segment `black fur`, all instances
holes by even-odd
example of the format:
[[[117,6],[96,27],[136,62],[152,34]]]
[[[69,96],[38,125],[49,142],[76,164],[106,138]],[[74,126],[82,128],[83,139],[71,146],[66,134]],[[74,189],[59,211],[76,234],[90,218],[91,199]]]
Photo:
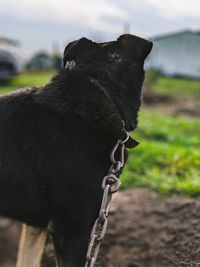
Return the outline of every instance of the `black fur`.
[[[143,64],[145,59],[152,47],[152,43],[138,37],[130,35],[123,35],[117,41],[106,43],[95,43],[85,38],[71,43],[65,49],[63,61],[63,66],[70,60],[75,60],[77,66],[72,70],[64,69],[44,86],[39,88],[23,89],[7,95],[0,98],[0,214],[22,221],[34,226],[46,227],[49,221],[53,220],[53,236],[57,254],[66,264],[70,262],[77,266],[84,266],[85,257],[90,230],[98,214],[102,195],[101,186],[102,179],[107,172],[110,164],[109,153],[118,138],[122,137],[123,119],[127,130],[133,130],[137,124],[137,114],[140,104],[141,88],[144,77]]]

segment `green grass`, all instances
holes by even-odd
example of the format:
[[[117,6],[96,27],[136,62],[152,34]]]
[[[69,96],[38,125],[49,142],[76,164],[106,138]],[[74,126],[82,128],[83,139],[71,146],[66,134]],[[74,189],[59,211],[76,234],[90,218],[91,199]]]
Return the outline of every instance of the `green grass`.
[[[154,90],[153,91],[166,94],[169,94],[176,97],[187,98],[189,97],[194,98],[200,100],[200,81],[198,80],[188,80],[181,78],[172,78],[160,77],[155,83],[152,88]]]
[[[30,72],[21,74],[21,75],[15,77],[9,81],[0,84],[0,95],[2,95],[10,92],[14,90],[26,87],[40,86],[44,84],[49,81],[49,80],[52,76],[54,74],[53,70],[52,72],[42,72],[32,73]]]
[[[162,115],[157,112],[149,110],[145,110],[141,113],[139,127],[133,136],[142,143],[138,147],[130,151],[130,155],[126,166],[122,175],[122,188],[137,187],[148,187],[163,193],[181,193],[193,195],[200,193],[200,120],[166,115]]]
[[[191,99],[195,100],[200,101],[200,80],[181,78],[165,77],[154,71],[151,70],[146,73],[146,77],[144,85],[147,89],[151,90],[154,92],[179,98]]]

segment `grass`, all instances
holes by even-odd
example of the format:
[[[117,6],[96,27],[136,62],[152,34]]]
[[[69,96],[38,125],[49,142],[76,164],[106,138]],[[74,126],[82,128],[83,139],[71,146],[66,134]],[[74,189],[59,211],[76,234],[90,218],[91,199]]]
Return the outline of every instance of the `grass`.
[[[32,72],[27,72],[15,77],[9,81],[8,82],[4,82],[0,84],[0,95],[2,95],[11,92],[11,91],[26,87],[31,87],[36,86],[34,87],[40,86],[44,84],[49,81],[49,80],[52,76],[54,74],[53,70],[52,72],[42,72],[36,73]]]
[[[146,73],[146,77],[144,86],[148,89],[153,91],[154,92],[166,95],[169,95],[178,98],[190,99],[198,101],[200,101],[200,80],[182,78],[170,77],[172,78],[166,77],[165,77],[156,72],[156,71],[151,70]]]
[[[139,125],[134,135],[141,143],[138,147],[131,151],[127,164],[122,175],[122,188],[137,187],[147,187],[163,193],[177,193],[195,195],[200,193],[200,120],[186,117],[180,117],[173,115],[160,114],[159,110],[146,109],[141,112]],[[160,94],[172,96],[180,99],[198,101],[200,100],[200,81],[181,78],[169,78],[162,76],[157,71],[147,71],[144,86],[147,89]]]
[[[200,100],[200,81],[198,80],[188,80],[181,78],[168,78],[162,77],[158,79],[152,87],[152,91],[165,94],[169,94],[176,97],[187,98],[192,98]]]
[[[165,115],[149,110],[143,110],[141,113],[139,126],[137,131],[135,132],[134,137],[142,143],[139,146],[133,150],[129,152],[130,154],[126,167],[122,175],[122,188],[137,187],[147,187],[165,193],[180,193],[194,195],[200,193],[200,121],[195,119]]]

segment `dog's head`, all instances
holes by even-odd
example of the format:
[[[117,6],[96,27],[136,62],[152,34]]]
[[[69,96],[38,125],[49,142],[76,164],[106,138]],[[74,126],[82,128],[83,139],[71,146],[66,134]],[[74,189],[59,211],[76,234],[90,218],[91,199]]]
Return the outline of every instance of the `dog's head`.
[[[104,90],[106,94],[113,102],[117,108],[122,118],[125,122],[126,129],[131,130],[135,129],[137,122],[137,115],[140,105],[141,89],[144,78],[144,72],[143,67],[145,59],[152,49],[152,43],[146,40],[133,35],[126,34],[119,37],[116,41],[100,43],[96,43],[84,38],[78,40],[71,43],[65,48],[63,60],[63,67],[68,66],[72,62],[73,62],[69,69],[80,70],[85,72],[90,77],[96,80]]]

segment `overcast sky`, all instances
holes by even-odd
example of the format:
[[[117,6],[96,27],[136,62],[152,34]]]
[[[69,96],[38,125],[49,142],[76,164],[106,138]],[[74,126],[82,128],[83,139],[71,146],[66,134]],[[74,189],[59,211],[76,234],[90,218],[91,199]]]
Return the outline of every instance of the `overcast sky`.
[[[59,46],[60,52],[68,42],[83,36],[96,40],[104,41],[116,39],[119,35],[123,33],[123,25],[130,24],[130,33],[145,37],[149,37],[181,30],[188,29],[200,30],[200,0],[182,0],[178,1],[174,0],[69,0],[0,0],[0,37],[5,37],[14,38],[20,41],[23,50],[29,52],[46,49],[52,51],[52,44],[56,42]]]

